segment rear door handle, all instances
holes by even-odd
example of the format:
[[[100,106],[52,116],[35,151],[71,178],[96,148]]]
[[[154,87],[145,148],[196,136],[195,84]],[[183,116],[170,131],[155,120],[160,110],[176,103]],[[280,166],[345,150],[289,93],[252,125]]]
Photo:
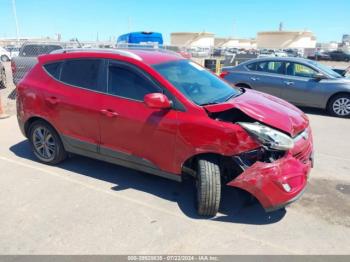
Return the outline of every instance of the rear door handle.
[[[285,84],[289,86],[294,85],[294,82],[292,81],[284,81]]]
[[[52,97],[47,97],[45,100],[49,103],[53,105],[57,105],[55,104],[59,103],[59,99],[57,97],[51,96]]]
[[[102,109],[100,112],[104,115],[108,117],[115,117],[120,115],[116,112],[112,110],[108,109]]]
[[[251,80],[256,81],[260,80],[260,78],[256,77],[251,77]]]

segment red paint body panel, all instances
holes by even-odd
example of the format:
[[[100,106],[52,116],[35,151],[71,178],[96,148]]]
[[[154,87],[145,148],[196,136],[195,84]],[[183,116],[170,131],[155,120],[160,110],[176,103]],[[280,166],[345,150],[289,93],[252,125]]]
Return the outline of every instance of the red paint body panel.
[[[307,140],[301,139],[296,143],[294,148],[289,151],[284,157],[272,163],[267,163],[257,162],[246,170],[239,176],[227,184],[230,186],[238,187],[247,191],[256,197],[265,209],[274,209],[274,207],[282,206],[297,197],[305,189],[312,164],[312,160],[310,158],[312,155],[313,140],[311,130],[309,130],[309,136]],[[291,187],[292,191],[286,192],[283,188],[282,183],[288,183]]]
[[[177,111],[171,110],[160,110],[147,107],[144,103],[108,95],[101,94],[99,98],[103,107],[115,112],[118,112],[118,116],[113,118],[105,117],[101,117],[100,123],[101,133],[101,138],[100,142],[101,146],[138,157],[147,160],[165,171],[172,173],[180,174],[182,173],[174,169],[174,161],[170,161],[174,159],[175,149],[175,142],[177,133],[178,119],[178,115]]]
[[[300,110],[280,99],[254,91],[247,90],[242,95],[222,104],[206,106],[205,109],[193,103],[150,66],[154,64],[184,59],[178,55],[161,52],[132,50],[133,53],[141,57],[142,61],[113,53],[93,51],[56,54],[41,56],[38,63],[17,86],[18,94],[17,105],[18,119],[22,133],[27,120],[33,117],[42,118],[51,123],[58,133],[97,146],[106,149],[131,155],[150,163],[163,171],[175,175],[181,175],[183,164],[189,159],[199,154],[212,153],[224,156],[233,156],[261,147],[240,125],[215,120],[209,117],[207,112],[219,112],[233,108],[237,108],[256,120],[281,130],[294,136],[309,126],[308,119]],[[169,91],[184,106],[185,110],[159,109],[148,107],[142,102],[70,86],[54,79],[44,71],[42,65],[49,62],[63,60],[69,58],[101,58],[122,61],[132,64],[149,75],[165,89]],[[310,167],[309,157],[312,152],[312,138],[311,133],[307,141],[301,140],[282,158],[272,163],[257,162],[228,184],[246,190],[258,198],[265,208],[283,204],[297,195],[305,186]],[[280,181],[289,181],[294,189],[289,193],[284,192],[280,185]]]
[[[249,116],[259,121],[271,126],[279,129],[289,134],[293,137],[305,129],[308,125],[308,120],[304,113],[294,106],[283,100],[261,92],[247,89],[244,94],[241,95],[222,104],[206,106],[206,109],[211,112],[219,112],[234,108],[239,109]]]

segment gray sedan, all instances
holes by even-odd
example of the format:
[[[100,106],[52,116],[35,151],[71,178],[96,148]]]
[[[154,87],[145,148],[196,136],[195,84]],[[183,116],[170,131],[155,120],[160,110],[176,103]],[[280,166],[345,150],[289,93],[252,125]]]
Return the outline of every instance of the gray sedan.
[[[310,60],[299,58],[264,58],[250,60],[234,67],[224,67],[221,76],[227,81],[239,87],[249,88],[271,94],[286,100],[296,105],[326,109],[332,115],[340,117],[350,117],[350,79],[345,78],[328,67],[317,62]]]

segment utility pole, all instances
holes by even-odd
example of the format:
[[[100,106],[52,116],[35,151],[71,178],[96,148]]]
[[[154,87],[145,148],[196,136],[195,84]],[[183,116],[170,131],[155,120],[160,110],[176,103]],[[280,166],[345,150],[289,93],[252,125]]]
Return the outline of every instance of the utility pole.
[[[132,17],[128,16],[128,32],[132,31],[131,30],[132,24],[131,18]]]
[[[16,32],[17,42],[19,42],[19,27],[17,15],[16,6],[15,0],[12,0],[12,4],[13,14],[15,20],[16,28]]]

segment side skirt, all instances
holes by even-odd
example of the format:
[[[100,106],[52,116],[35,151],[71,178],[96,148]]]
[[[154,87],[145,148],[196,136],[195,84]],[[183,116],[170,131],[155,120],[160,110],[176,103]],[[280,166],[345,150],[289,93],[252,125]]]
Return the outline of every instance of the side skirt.
[[[139,158],[135,156],[112,150],[104,147],[100,147],[97,145],[85,142],[65,135],[61,135],[62,142],[66,151],[72,153],[103,161],[136,170],[150,174],[155,175],[176,181],[181,183],[182,179],[181,176],[176,174],[170,173],[163,171],[158,168],[153,164],[145,159]]]

